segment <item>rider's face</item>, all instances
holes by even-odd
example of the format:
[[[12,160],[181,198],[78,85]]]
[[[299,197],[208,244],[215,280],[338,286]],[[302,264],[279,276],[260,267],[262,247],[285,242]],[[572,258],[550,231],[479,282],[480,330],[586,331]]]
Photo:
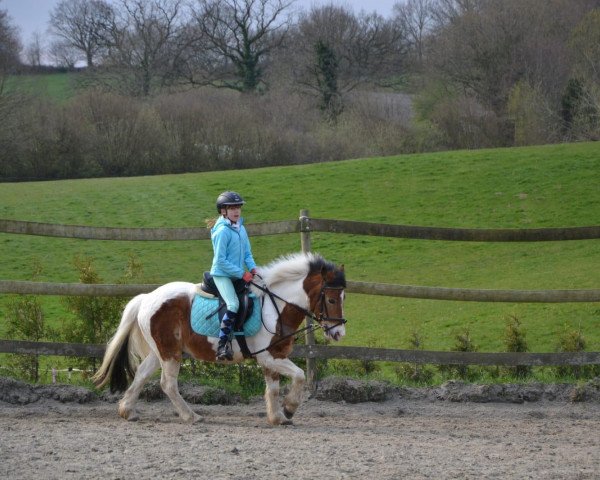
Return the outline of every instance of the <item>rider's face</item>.
[[[226,210],[225,215],[231,222],[238,222],[241,216],[241,205],[229,205],[231,206],[227,206],[225,210]]]

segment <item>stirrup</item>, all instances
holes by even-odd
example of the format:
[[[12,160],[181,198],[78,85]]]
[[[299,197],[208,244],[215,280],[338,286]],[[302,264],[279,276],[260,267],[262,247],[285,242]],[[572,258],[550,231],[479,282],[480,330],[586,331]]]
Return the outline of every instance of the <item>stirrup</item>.
[[[216,359],[219,361],[232,360],[233,358],[233,352],[230,339],[225,339],[223,343],[220,339],[216,355]]]

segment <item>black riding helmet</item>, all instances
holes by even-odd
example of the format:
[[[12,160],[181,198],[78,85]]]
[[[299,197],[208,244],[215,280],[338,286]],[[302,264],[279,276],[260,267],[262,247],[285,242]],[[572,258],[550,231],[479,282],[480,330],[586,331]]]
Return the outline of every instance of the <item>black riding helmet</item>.
[[[217,212],[221,214],[221,209],[229,205],[241,205],[246,204],[244,200],[238,193],[231,191],[227,191],[220,194],[217,199],[216,204]]]

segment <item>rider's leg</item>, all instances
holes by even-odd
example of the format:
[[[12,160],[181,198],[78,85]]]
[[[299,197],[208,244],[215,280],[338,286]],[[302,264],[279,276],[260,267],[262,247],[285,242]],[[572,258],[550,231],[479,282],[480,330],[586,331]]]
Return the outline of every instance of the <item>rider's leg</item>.
[[[233,326],[236,319],[239,306],[239,301],[231,279],[227,277],[215,276],[213,278],[218,289],[227,306],[227,310],[222,320],[219,336],[219,343],[217,353],[217,360],[231,360],[233,357],[233,352],[231,342],[233,335]]]

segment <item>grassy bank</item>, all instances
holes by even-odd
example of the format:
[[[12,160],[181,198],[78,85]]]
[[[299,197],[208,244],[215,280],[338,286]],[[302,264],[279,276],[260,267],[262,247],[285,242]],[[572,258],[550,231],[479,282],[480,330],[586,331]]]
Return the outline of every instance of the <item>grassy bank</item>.
[[[521,148],[450,152],[354,160],[323,164],[211,173],[142,177],[11,184],[0,184],[0,218],[56,223],[120,227],[198,226],[215,214],[214,200],[220,191],[233,188],[245,195],[248,205],[243,214],[249,223],[297,218],[300,209],[306,208],[316,217],[399,224],[483,228],[523,228],[597,225],[600,218],[600,143],[587,143]],[[598,240],[536,243],[477,243],[406,240],[317,233],[312,238],[313,249],[334,261],[345,264],[349,280],[465,288],[544,289],[600,288]],[[348,334],[343,344],[398,348],[406,348],[412,331],[422,332],[427,349],[449,349],[455,343],[454,335],[467,327],[481,351],[501,351],[506,319],[516,315],[525,327],[531,351],[552,351],[565,328],[581,328],[591,351],[600,349],[600,306],[593,304],[517,304],[434,301],[350,295],[347,300]],[[39,281],[76,281],[78,275],[72,264],[76,255],[93,257],[104,282],[115,282],[132,254],[144,265],[147,282],[160,283],[177,280],[197,281],[210,264],[212,253],[209,241],[179,242],[118,242],[74,240],[2,234],[1,245],[0,279],[29,279],[34,262],[44,267]],[[298,235],[253,238],[254,253],[258,263],[267,263],[279,255],[300,250]],[[58,324],[67,314],[59,298],[43,298],[49,321]],[[3,297],[1,318],[5,317],[6,296]]]

